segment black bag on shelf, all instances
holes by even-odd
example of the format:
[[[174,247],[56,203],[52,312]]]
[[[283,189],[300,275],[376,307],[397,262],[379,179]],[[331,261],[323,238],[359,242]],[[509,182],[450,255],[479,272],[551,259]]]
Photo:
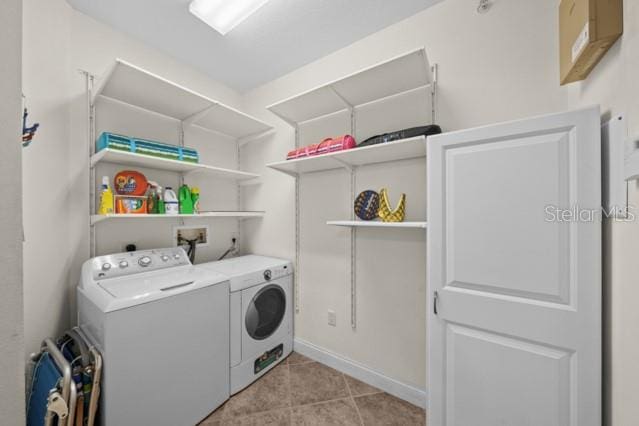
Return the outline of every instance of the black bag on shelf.
[[[428,126],[423,126],[405,129],[389,133],[374,136],[365,140],[358,144],[358,147],[363,147],[405,139],[420,136],[427,136],[442,133],[440,126],[436,125],[426,125]]]

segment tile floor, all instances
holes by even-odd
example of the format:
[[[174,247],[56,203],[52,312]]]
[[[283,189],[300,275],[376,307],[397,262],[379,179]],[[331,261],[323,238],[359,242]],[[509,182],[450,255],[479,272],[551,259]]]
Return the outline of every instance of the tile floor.
[[[425,425],[425,414],[424,410],[392,396],[302,355],[293,352],[290,356],[250,386],[233,397],[201,423],[200,426],[253,425],[306,425],[310,426],[349,425],[395,425],[400,426]]]

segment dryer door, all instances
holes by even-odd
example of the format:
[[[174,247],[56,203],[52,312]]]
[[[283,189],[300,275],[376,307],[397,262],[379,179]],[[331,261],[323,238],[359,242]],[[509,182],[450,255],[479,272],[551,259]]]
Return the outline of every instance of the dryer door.
[[[245,327],[248,334],[252,339],[260,341],[266,339],[278,330],[286,312],[286,295],[283,288],[276,284],[272,284],[264,287],[257,292],[250,302],[247,307],[245,318]]]

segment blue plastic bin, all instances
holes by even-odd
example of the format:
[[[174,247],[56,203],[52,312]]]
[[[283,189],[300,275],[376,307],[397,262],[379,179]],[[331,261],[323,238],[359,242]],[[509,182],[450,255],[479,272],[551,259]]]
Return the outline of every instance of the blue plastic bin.
[[[161,158],[195,163],[199,163],[199,155],[196,149],[184,147],[148,140],[129,137],[108,132],[103,132],[96,142],[96,151],[98,152],[106,148],[145,155],[153,156]]]

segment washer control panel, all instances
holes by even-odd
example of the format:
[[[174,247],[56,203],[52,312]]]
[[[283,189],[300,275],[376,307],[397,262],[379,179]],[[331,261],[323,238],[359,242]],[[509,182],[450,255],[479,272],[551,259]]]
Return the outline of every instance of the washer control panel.
[[[121,253],[97,257],[93,259],[92,275],[94,280],[98,280],[118,277],[167,268],[187,265],[191,264],[184,250],[179,247],[174,248],[149,250]]]

